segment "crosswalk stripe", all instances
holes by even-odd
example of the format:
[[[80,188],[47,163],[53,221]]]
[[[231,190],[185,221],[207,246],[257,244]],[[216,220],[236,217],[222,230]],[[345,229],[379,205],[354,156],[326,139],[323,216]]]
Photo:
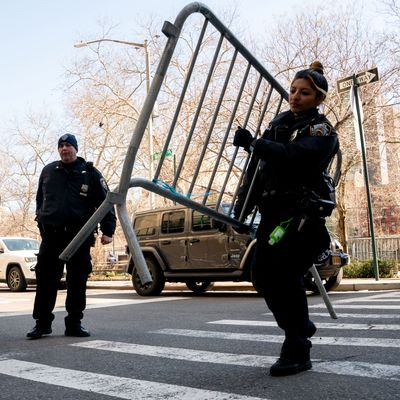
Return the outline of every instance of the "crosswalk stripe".
[[[353,304],[349,305],[345,304],[338,304],[337,305],[336,303],[332,305],[335,310],[340,309],[371,309],[396,310],[400,310],[400,305],[375,305]],[[309,305],[310,310],[311,309],[320,308],[325,308],[327,307],[323,304],[317,304],[313,305]]]
[[[132,306],[156,302],[174,301],[183,300],[187,300],[191,298],[185,297],[157,297],[159,298],[143,299],[134,299],[130,300],[122,299],[97,299],[89,298],[86,310],[90,309],[105,308],[128,305]],[[6,317],[26,315],[32,315],[32,311],[15,312],[7,313],[0,312],[0,317]],[[65,307],[63,306],[54,308],[53,312],[65,312]],[[91,300],[95,303],[90,304]]]
[[[331,323],[326,323],[318,322],[316,324],[318,328],[328,329],[345,330],[400,330],[400,325],[396,324],[353,324]],[[230,325],[239,326],[252,326],[273,327],[277,327],[276,321],[266,321],[244,320],[220,320],[218,321],[212,321],[207,323],[212,324]]]
[[[180,348],[157,346],[133,344],[128,343],[98,340],[94,340],[71,344],[72,346],[131,354],[165,358],[192,362],[196,362],[243,366],[248,367],[268,368],[272,363],[276,361],[277,356],[263,356],[244,354],[237,354],[205,351]],[[372,363],[348,361],[326,361],[313,359],[313,372],[363,377],[374,379],[395,380],[400,380],[400,366]]]
[[[313,372],[332,373],[340,375],[363,377],[375,379],[390,380],[400,381],[400,366],[375,363],[360,362],[340,361],[318,361],[313,363]]]
[[[239,340],[261,342],[282,343],[285,337],[278,335],[269,335],[245,333],[237,333],[197,330],[173,329],[162,329],[150,333],[153,333],[171,335],[211,339]],[[400,339],[360,338],[362,337],[313,337],[312,341],[313,345],[334,345],[347,346],[378,347],[390,347],[399,348],[400,344]]]
[[[399,319],[399,315],[397,314],[372,314],[342,313],[338,313],[338,318],[344,318],[375,319]],[[311,316],[326,317],[332,318],[331,317],[328,312],[323,313],[313,312],[309,315]]]
[[[334,304],[353,303],[366,303],[364,302],[376,303],[387,302],[396,303],[400,302],[400,298],[394,298],[386,297],[384,298],[363,298],[357,299],[359,298],[354,299],[338,300],[335,301]]]
[[[195,388],[135,379],[95,373],[56,367],[47,366],[42,364],[11,359],[0,360],[0,373],[9,376],[26,379],[32,381],[86,391],[123,399],[138,400],[159,400],[163,399],[178,400],[261,400],[261,398]]]
[[[29,302],[33,301],[31,299],[19,298],[14,298],[11,300],[0,300],[0,304],[10,304],[22,302]]]
[[[395,292],[391,292],[387,293],[380,293],[372,295],[366,295],[362,297],[350,297],[339,299],[335,299],[334,302],[335,304],[344,303],[362,302],[391,301],[399,301],[399,294]]]
[[[227,353],[205,351],[180,348],[158,346],[144,345],[110,341],[98,340],[93,340],[71,344],[73,346],[101,350],[156,357],[160,357],[172,359],[199,362],[203,362],[221,364],[227,364],[254,367],[267,367],[276,361],[277,357]]]

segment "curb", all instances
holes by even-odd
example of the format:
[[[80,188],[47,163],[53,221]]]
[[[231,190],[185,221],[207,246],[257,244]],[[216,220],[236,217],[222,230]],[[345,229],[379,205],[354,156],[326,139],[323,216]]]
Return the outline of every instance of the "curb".
[[[400,290],[400,279],[382,279],[378,281],[372,279],[370,280],[358,280],[360,281],[354,280],[343,280],[339,286],[335,291],[352,291],[375,290]]]
[[[378,281],[372,279],[343,279],[335,292],[348,291],[386,290],[400,290],[400,279],[381,279]],[[87,288],[90,289],[98,289],[133,290],[132,284],[130,280],[126,280],[122,281],[88,281]],[[251,283],[247,282],[216,282],[213,288],[208,291],[210,292],[225,291],[255,291]],[[189,291],[184,283],[166,283],[164,291]]]

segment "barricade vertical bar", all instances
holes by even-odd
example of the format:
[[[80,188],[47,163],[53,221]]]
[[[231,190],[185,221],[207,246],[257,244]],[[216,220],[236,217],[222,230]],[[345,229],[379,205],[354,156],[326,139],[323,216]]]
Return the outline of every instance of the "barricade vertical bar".
[[[260,117],[255,130],[256,134],[257,134],[260,132],[261,135],[261,126],[263,121],[265,117],[266,112],[271,98],[273,90],[272,86],[271,85],[267,95]]]
[[[228,135],[232,125],[235,118],[238,106],[239,106],[241,97],[248,78],[249,73],[252,65],[248,62],[245,73],[243,77],[241,85],[235,102],[234,109],[229,122],[227,131]],[[231,173],[238,150],[238,148],[235,148],[227,171],[226,176],[219,194],[217,201],[216,207],[218,209],[222,201],[223,196]]]
[[[249,162],[250,160],[250,156],[248,156],[246,160],[245,164],[242,170],[235,192],[233,196],[232,202],[228,212],[229,216],[232,212],[233,208],[235,199],[237,198],[238,192]],[[256,136],[260,128],[261,124],[263,120],[270,101],[272,95],[273,89],[272,85],[271,87],[270,85],[270,89],[265,102],[264,105],[263,110],[260,116],[259,123],[258,121],[256,132]],[[234,162],[236,155],[233,158],[233,162]]]
[[[252,107],[253,107],[262,81],[262,76],[260,75],[255,89],[253,95],[252,99],[251,104],[248,111],[247,118],[248,119],[252,111]],[[225,191],[226,186],[224,186],[221,188],[221,192],[224,193]],[[212,182],[210,179],[210,182],[209,187]],[[227,178],[229,178],[229,176],[227,173]],[[237,153],[236,151],[235,155],[235,157]],[[226,184],[227,182],[229,180],[226,180]],[[205,192],[208,193],[208,190]],[[230,77],[230,72],[229,75]],[[218,161],[217,162],[218,164]]]
[[[260,75],[257,82],[256,87],[253,94],[248,110],[244,123],[241,127],[245,129],[247,125],[250,118],[251,114],[253,110],[254,104],[256,100],[258,93],[263,77]]]
[[[158,179],[165,156],[170,144],[172,136],[185,96],[193,71],[202,42],[205,33],[207,28],[208,23],[208,19],[205,19],[195,50],[193,53],[190,64],[181,93],[170,127],[165,144],[163,149],[161,158],[156,171],[154,179]],[[179,173],[180,172],[176,171],[176,176],[174,176],[174,187],[179,177]]]
[[[199,101],[189,134],[185,145],[179,165],[176,172],[176,176],[180,176],[180,173],[182,169],[190,143],[192,137],[197,124],[197,121],[200,114],[205,97],[208,89],[218,56],[221,45],[223,40],[223,36],[221,35],[216,49],[214,55],[205,84],[204,83],[202,94]],[[175,178],[172,186],[175,187],[178,180]],[[187,193],[188,197],[191,193]]]
[[[252,181],[249,188],[248,193],[245,199],[242,209],[239,219],[241,223],[244,219],[244,213],[246,209],[256,181],[260,164],[261,161],[258,161],[257,168],[256,166],[255,172],[252,178]],[[282,98],[281,97],[275,114],[276,115],[278,114],[282,104]]]
[[[220,193],[217,203],[219,205],[221,200],[223,197],[227,183],[235,161],[238,152],[238,148],[236,148],[233,153],[232,159],[226,175],[226,178],[224,182],[223,187]],[[252,110],[252,108],[256,99],[258,91],[260,87],[262,79],[262,76],[260,75],[256,85],[256,87],[251,100],[247,113],[243,127],[245,127],[250,117]],[[232,210],[234,198],[232,201],[231,208]]]
[[[210,124],[208,132],[205,139],[204,138],[204,143],[202,151],[199,158],[199,161],[196,168],[191,184],[189,188],[189,193],[192,193],[199,174],[200,169],[208,146],[211,135],[213,131],[218,114],[226,91],[227,86],[229,82],[233,68],[237,55],[237,51],[235,51],[233,55],[229,69],[227,74],[225,80],[218,102],[215,109],[213,117]],[[204,196],[204,200],[207,196],[207,190]]]

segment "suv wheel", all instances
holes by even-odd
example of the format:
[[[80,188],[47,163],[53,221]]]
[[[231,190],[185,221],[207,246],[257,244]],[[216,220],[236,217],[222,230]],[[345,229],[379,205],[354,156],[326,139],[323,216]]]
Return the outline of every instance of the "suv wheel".
[[[163,272],[159,266],[153,260],[149,258],[145,258],[148,269],[150,274],[152,278],[152,282],[146,285],[142,285],[140,278],[137,272],[136,267],[133,271],[132,276],[132,282],[135,290],[139,295],[144,296],[156,296],[160,294],[164,288],[165,284],[165,278]]]
[[[9,269],[7,276],[7,284],[11,291],[15,292],[24,291],[25,291],[27,286],[25,278],[19,266],[14,266]]]
[[[186,286],[192,291],[196,294],[200,294],[205,292],[213,287],[213,282],[207,281],[196,281],[192,280],[186,282]]]
[[[328,279],[322,281],[327,292],[334,290],[338,287],[342,279],[343,275],[343,269],[341,268],[336,276],[329,277]],[[316,294],[319,294],[318,286],[317,286],[313,277],[311,273],[307,273],[304,277],[304,285],[307,290],[311,291]]]

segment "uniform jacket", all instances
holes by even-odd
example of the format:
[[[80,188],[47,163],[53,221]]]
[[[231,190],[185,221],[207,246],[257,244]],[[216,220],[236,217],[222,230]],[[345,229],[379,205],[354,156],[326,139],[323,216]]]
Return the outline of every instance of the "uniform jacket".
[[[234,209],[235,217],[238,218],[245,201],[252,179],[258,164],[259,168],[255,185],[244,214],[247,216],[257,204],[262,214],[265,210],[279,210],[288,215],[294,212],[295,203],[305,188],[319,193],[324,186],[323,173],[327,168],[332,158],[338,150],[339,144],[336,132],[325,116],[319,113],[317,109],[312,109],[311,111],[297,118],[291,111],[282,112],[274,118],[260,139],[253,142],[253,153],[241,187],[238,194],[238,198]]]
[[[67,226],[79,229],[82,227],[104,200],[108,191],[108,188],[101,174],[91,163],[87,163],[83,158],[79,157],[72,165],[64,164],[60,161],[53,162],[45,166],[42,171],[39,180],[36,201],[36,213],[38,223],[43,225],[62,226]],[[100,223],[100,228],[103,234],[111,237],[115,231],[116,223],[115,210],[111,210],[103,219]]]

